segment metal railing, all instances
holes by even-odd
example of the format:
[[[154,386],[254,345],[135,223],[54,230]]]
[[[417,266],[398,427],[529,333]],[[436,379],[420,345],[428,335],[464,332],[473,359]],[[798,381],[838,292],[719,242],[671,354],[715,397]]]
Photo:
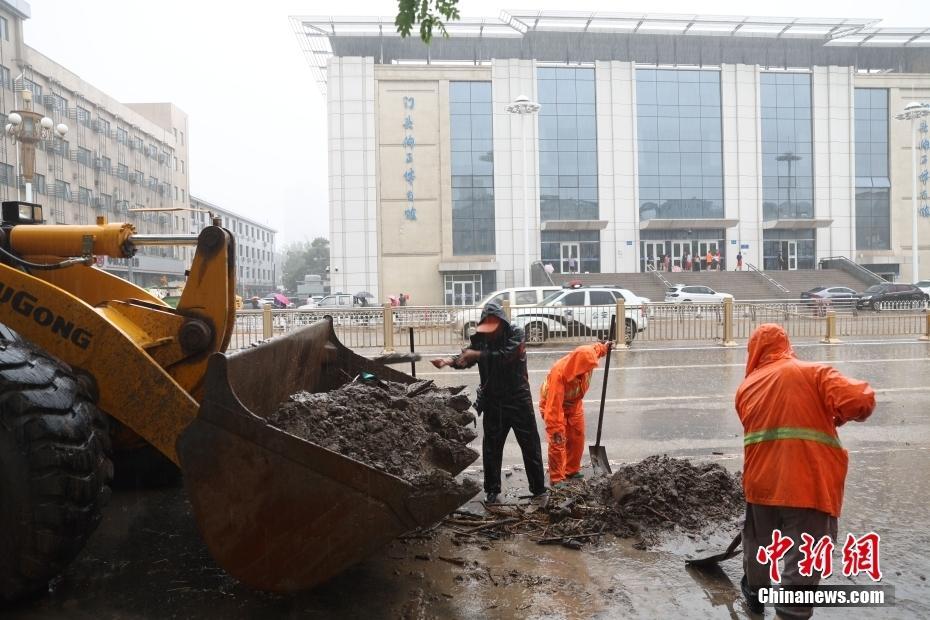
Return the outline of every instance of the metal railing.
[[[652,263],[646,262],[646,271],[656,276],[665,288],[665,289],[669,289],[673,288],[669,280],[662,275],[655,267]]]
[[[768,281],[769,284],[780,290],[785,293],[791,292],[787,288],[767,274],[763,271],[759,269],[752,263],[746,262],[746,265],[749,271],[753,272],[761,276]]]
[[[880,284],[886,282],[885,279],[855,262],[844,256],[833,256],[820,259],[818,263],[821,269],[826,268],[832,268],[834,262],[840,270],[864,279],[872,284]]]
[[[705,342],[729,345],[739,340],[746,340],[760,324],[769,323],[781,324],[792,338],[818,338],[830,343],[842,338],[919,336],[930,340],[930,314],[926,302],[885,302],[875,309],[857,309],[854,302],[842,300],[826,301],[814,299],[774,299],[746,301],[727,300],[723,303],[682,303],[652,302],[641,305],[619,303],[606,306],[521,306],[504,308],[513,324],[524,329],[529,344],[578,344],[606,337],[613,317],[624,317],[619,326],[627,336],[616,338],[621,346],[626,339],[635,347],[637,343],[680,342]],[[350,348],[388,350],[406,348],[411,328],[416,349],[451,351],[466,346],[480,318],[481,309],[473,307],[424,306],[384,307],[296,310],[242,310],[238,312],[229,350],[242,349],[269,337],[283,334],[331,316],[338,338]]]

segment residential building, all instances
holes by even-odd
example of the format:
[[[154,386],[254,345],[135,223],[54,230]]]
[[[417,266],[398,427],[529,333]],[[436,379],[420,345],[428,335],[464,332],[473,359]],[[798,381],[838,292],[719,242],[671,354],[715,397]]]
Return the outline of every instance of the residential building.
[[[109,221],[130,221],[139,233],[178,233],[190,230],[189,193],[188,122],[186,114],[171,103],[123,104],[24,42],[22,22],[30,17],[30,5],[22,0],[0,0],[0,128],[6,124],[9,113],[24,106],[23,92],[29,92],[33,110],[69,127],[64,137],[53,136],[37,145],[33,200],[44,205],[47,224],[88,224],[101,215]],[[101,267],[144,286],[157,286],[164,279],[181,280],[194,252],[192,247],[145,247],[132,260],[101,256]],[[5,134],[0,141],[0,199],[7,200],[25,199],[24,181],[18,169],[17,148]]]
[[[276,290],[277,270],[275,262],[275,236],[277,231],[265,225],[197,197],[189,196],[192,210],[191,233],[196,233],[212,223],[212,218],[219,218],[221,226],[233,233],[236,243],[237,293],[244,297],[260,296]]]
[[[883,28],[874,20],[733,17],[504,11],[498,19],[468,19],[448,24],[449,38],[436,37],[428,47],[415,37],[400,39],[392,22],[376,18],[291,18],[328,105],[331,266],[332,290],[369,290],[381,299],[398,292],[410,292],[414,304],[470,303],[494,289],[524,284],[525,263],[540,260],[561,272],[636,272],[656,266],[664,255],[679,269],[686,257],[720,253],[725,266],[734,268],[736,254],[759,269],[814,269],[824,257],[846,256],[890,278],[910,277],[912,214],[912,127],[893,118],[909,101],[930,101],[930,37],[923,28]],[[921,277],[930,277],[930,212],[925,171],[919,189]],[[520,94],[541,104],[538,113],[523,118],[506,110]],[[921,156],[930,150],[930,139],[918,141]],[[524,187],[529,210],[524,219]]]

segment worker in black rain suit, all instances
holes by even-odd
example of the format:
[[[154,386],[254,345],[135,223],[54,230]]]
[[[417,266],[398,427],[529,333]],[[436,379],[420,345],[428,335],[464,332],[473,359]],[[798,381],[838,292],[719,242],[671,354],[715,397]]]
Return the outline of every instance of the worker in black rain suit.
[[[501,471],[503,450],[509,431],[513,430],[521,450],[531,492],[535,498],[544,497],[546,492],[541,446],[528,377],[525,347],[525,338],[523,330],[510,324],[502,307],[497,302],[489,302],[484,308],[470,346],[454,357],[431,360],[438,369],[447,366],[459,369],[470,368],[477,363],[480,377],[480,385],[474,407],[479,415],[483,415],[483,445],[484,487],[487,503],[498,503],[501,490]]]

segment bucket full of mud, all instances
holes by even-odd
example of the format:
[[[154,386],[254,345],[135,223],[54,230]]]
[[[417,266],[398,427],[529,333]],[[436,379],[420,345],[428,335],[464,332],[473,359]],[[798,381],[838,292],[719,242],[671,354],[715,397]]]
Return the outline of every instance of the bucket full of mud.
[[[329,321],[322,321],[230,356],[216,354],[210,359],[200,413],[178,440],[177,448],[187,489],[198,525],[212,555],[225,570],[251,588],[282,592],[310,588],[375,552],[404,532],[435,523],[479,492],[477,483],[456,481],[455,477],[479,456],[465,445],[475,437],[467,397],[452,390],[438,388],[355,354],[339,342]]]

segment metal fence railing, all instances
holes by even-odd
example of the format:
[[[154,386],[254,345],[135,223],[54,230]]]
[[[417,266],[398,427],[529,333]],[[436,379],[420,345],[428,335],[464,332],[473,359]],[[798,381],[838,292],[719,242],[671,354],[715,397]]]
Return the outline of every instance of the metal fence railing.
[[[518,306],[506,309],[513,324],[523,328],[531,345],[548,343],[575,344],[606,337],[613,317],[622,316],[619,327],[630,342],[706,342],[731,344],[735,341],[748,339],[755,328],[764,323],[781,324],[792,338],[818,338],[829,342],[841,338],[905,336],[930,337],[930,316],[926,302],[881,303],[876,309],[857,309],[853,301],[783,300],[728,301],[724,303],[648,303],[641,306],[621,303],[603,306]],[[282,334],[331,316],[338,339],[351,348],[406,349],[412,329],[414,347],[434,347],[449,351],[465,346],[479,321],[482,309],[473,307],[427,306],[377,307],[361,308],[297,310],[242,310],[238,312],[229,350],[242,349],[271,336]]]

